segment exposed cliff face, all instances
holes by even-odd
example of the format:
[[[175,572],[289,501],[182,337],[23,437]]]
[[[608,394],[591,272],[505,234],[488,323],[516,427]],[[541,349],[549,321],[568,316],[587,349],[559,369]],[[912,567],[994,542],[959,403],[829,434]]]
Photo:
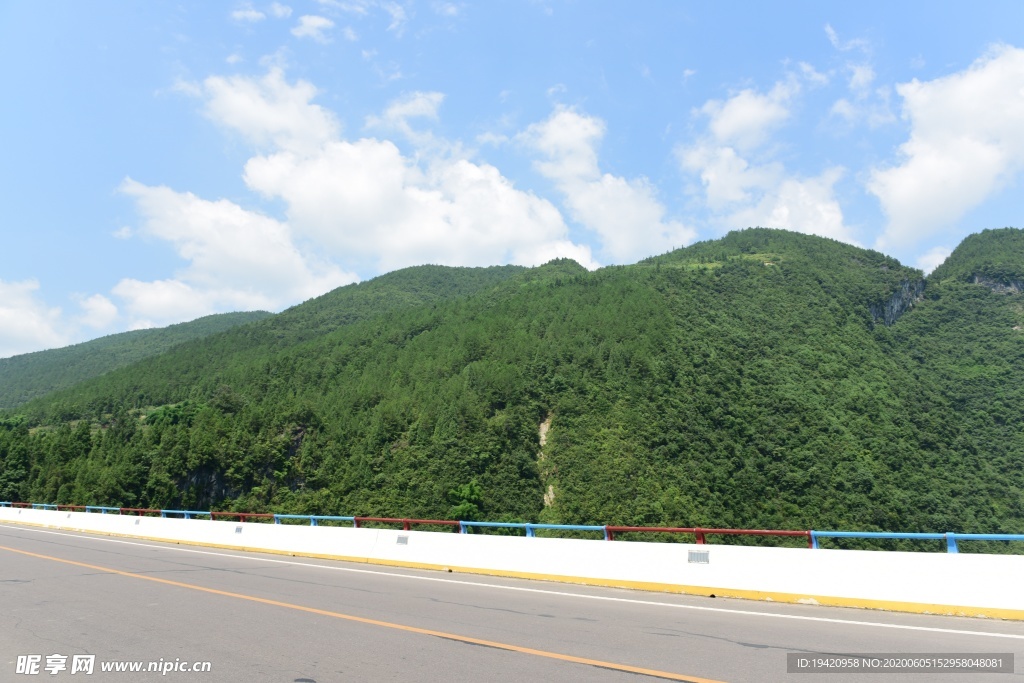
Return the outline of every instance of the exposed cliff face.
[[[917,281],[903,280],[897,290],[886,300],[869,306],[870,312],[875,322],[882,321],[885,326],[891,326],[908,310],[918,301],[922,298],[926,282],[922,279]]]
[[[1024,291],[1024,281],[1013,279],[1005,281],[1001,281],[982,275],[975,274],[971,280],[972,283],[987,287],[996,293],[1003,294],[1018,294]]]

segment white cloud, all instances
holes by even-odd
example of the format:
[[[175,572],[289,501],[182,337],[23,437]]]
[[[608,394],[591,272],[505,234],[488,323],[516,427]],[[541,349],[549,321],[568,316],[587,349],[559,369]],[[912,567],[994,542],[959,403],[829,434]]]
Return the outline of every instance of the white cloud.
[[[0,279],[0,358],[36,351],[41,349],[62,347],[70,343],[69,337],[63,329],[61,322],[61,309],[49,306],[35,295],[40,286],[36,280],[28,280],[17,282],[7,282]]]
[[[404,30],[405,25],[409,18],[404,7],[396,2],[382,2],[380,6],[388,13],[391,19],[391,23],[388,27],[388,31],[394,31],[400,36]]]
[[[816,177],[803,179],[797,178],[783,178],[762,195],[759,203],[741,209],[730,215],[729,222],[736,227],[766,226],[828,237],[852,244],[858,244],[851,229],[845,225],[842,210],[834,195],[834,185],[845,175],[842,167],[831,167]]]
[[[249,160],[244,177],[251,188],[287,202],[289,223],[337,258],[381,271],[429,262],[451,265],[474,265],[511,262],[532,266],[555,256],[573,257],[589,268],[596,266],[587,249],[571,243],[560,213],[547,201],[517,189],[492,166],[458,158],[433,158],[423,166],[405,157],[391,141],[365,138],[354,142],[340,141],[328,144],[318,156],[305,158],[286,152]]]
[[[930,249],[916,259],[915,266],[929,274],[946,260],[951,255],[952,251],[950,248],[943,246],[937,246]]]
[[[289,226],[266,216],[246,210],[227,200],[210,201],[165,187],[151,187],[126,178],[120,190],[135,199],[137,210],[144,220],[138,232],[169,242],[188,265],[172,279],[144,282],[132,279],[122,280],[113,290],[133,318],[155,324],[168,324],[222,310],[278,309],[356,280],[355,276],[302,253],[293,242]]]
[[[88,297],[77,297],[79,305],[82,311],[78,318],[79,323],[94,329],[106,329],[117,319],[118,309],[108,298],[100,294],[95,294]]]
[[[698,173],[704,187],[706,201],[711,209],[720,210],[732,204],[750,202],[754,191],[762,191],[775,184],[782,171],[780,165],[774,164],[753,167],[731,147],[705,143],[689,148],[679,149],[680,162],[687,171]]]
[[[358,34],[350,26],[346,26],[341,32],[343,37],[350,42],[354,42],[358,41]]]
[[[231,17],[235,20],[253,23],[261,21],[266,18],[265,14],[247,5],[231,13]]]
[[[240,63],[245,60],[242,56],[234,52],[225,59],[226,63],[233,65]]]
[[[824,28],[826,34],[830,42],[834,48],[840,51],[849,51],[854,49],[858,49],[866,52],[870,46],[867,40],[861,39],[853,39],[846,41],[841,41],[838,34],[830,24],[826,24]]]
[[[874,69],[868,64],[852,64],[848,67],[850,71],[849,89],[853,91],[861,96],[865,96],[868,92],[871,85],[874,81],[875,77]]]
[[[750,89],[744,89],[723,102],[719,100],[708,100],[699,111],[709,118],[708,129],[718,143],[732,145],[742,150],[750,150],[763,144],[770,134],[790,117],[788,103],[800,90],[798,82],[792,79],[778,82],[768,93],[760,93]]]
[[[145,282],[130,278],[121,280],[113,289],[112,293],[122,300],[131,317],[128,327],[133,330],[157,327],[198,318],[216,312],[215,303],[206,293],[195,290],[187,284],[177,280],[161,280]]]
[[[811,65],[805,62],[801,62],[798,64],[801,74],[808,83],[817,86],[822,86],[827,85],[830,81],[829,76],[818,71]]]
[[[212,117],[244,133],[251,141],[276,143],[277,149],[248,160],[244,177],[249,187],[265,196],[285,201],[289,228],[333,259],[368,273],[430,262],[452,265],[474,265],[512,262],[530,266],[558,255],[577,259],[589,268],[597,265],[587,248],[571,242],[560,212],[548,202],[518,189],[493,166],[469,160],[460,146],[414,128],[412,121],[436,122],[442,93],[411,93],[391,103],[382,114],[367,119],[368,128],[404,135],[415,147],[412,157],[406,157],[392,141],[373,138],[342,140],[336,121],[311,101],[316,89],[302,81],[289,85],[278,70],[261,79],[207,79],[204,89]]]
[[[281,19],[290,17],[293,11],[291,7],[277,2],[273,2],[270,7],[270,11],[273,16]]]
[[[695,231],[679,222],[665,219],[665,207],[657,200],[655,187],[645,178],[628,179],[601,172],[598,164],[597,147],[606,132],[602,120],[560,106],[547,120],[529,126],[517,139],[546,158],[534,164],[538,171],[552,181],[565,198],[565,203],[573,219],[599,236],[602,251],[618,262],[628,262],[686,244],[696,237]]]
[[[724,102],[713,100],[704,105],[698,112],[708,116],[707,132],[693,145],[678,147],[676,152],[683,170],[699,177],[703,201],[712,220],[722,228],[729,229],[759,225],[821,235],[856,244],[853,232],[845,223],[840,205],[835,197],[834,186],[845,174],[841,167],[826,168],[819,176],[805,177],[788,174],[784,166],[767,156],[752,164],[749,156],[769,141],[772,132],[790,118],[790,102],[800,91],[800,84],[792,76],[764,94],[750,89],[741,91]],[[817,76],[804,69],[803,78],[816,82]]]
[[[318,42],[324,43],[329,42],[329,38],[326,34],[327,31],[334,27],[334,22],[328,18],[316,15],[305,15],[299,18],[299,23],[291,29],[291,33],[298,38],[310,38]]]
[[[205,114],[213,120],[237,131],[256,144],[310,154],[327,141],[336,138],[340,126],[332,113],[310,101],[317,95],[317,89],[307,81],[299,80],[292,84],[286,82],[282,68],[273,67],[260,80],[241,76],[229,77],[212,76],[203,82],[200,94],[205,97]]]
[[[407,139],[420,145],[424,146],[434,143],[432,134],[417,131],[412,127],[410,120],[415,119],[438,120],[438,111],[444,99],[444,94],[437,92],[414,92],[405,95],[392,102],[380,116],[369,116],[366,120],[366,127],[372,129],[380,129],[386,132],[397,132]]]
[[[908,246],[949,228],[970,210],[1004,187],[1024,169],[1024,56],[1024,49],[1000,45],[962,71],[927,82],[913,81],[897,86],[897,91],[903,99],[903,118],[910,123],[910,137],[899,148],[901,163],[892,167],[874,169],[867,184],[868,190],[878,198],[888,219],[885,231],[877,243],[880,248]]]

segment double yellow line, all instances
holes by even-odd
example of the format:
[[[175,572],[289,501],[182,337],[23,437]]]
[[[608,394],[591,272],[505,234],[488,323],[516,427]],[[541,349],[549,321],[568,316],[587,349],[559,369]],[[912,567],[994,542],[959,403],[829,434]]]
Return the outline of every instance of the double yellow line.
[[[373,619],[232,592],[181,582],[35,553],[0,545],[0,550],[88,569],[207,593],[349,621],[407,632],[436,637],[458,642],[485,646],[507,651],[573,663],[644,675],[663,679],[693,683],[724,683],[715,680],[575,656],[531,648],[390,622]]]

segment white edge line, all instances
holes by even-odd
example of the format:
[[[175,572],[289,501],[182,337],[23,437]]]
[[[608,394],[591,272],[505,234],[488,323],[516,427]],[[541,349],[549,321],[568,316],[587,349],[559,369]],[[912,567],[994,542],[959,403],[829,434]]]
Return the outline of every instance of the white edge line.
[[[1024,634],[1012,634],[896,624],[838,619],[757,611],[720,608],[576,593],[470,581],[412,575],[380,570],[362,569],[297,561],[258,557],[180,547],[175,541],[168,541],[166,545],[100,537],[84,532],[69,533],[0,523],[0,528],[5,528],[144,547],[158,549],[271,563],[401,578],[414,580],[436,582],[575,598],[711,612],[850,625],[987,637],[1024,640]]]

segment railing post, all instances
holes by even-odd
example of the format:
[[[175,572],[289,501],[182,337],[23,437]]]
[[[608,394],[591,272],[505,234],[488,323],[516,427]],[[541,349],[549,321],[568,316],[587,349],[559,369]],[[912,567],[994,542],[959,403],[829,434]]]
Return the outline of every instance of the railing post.
[[[315,517],[316,516],[311,515],[310,518],[310,525],[313,526],[318,526],[318,523]]]
[[[277,514],[274,514],[273,516],[274,522],[275,524],[279,524],[281,523],[279,518]]]
[[[529,524],[525,524],[525,529],[527,538],[528,537],[535,537],[535,533],[533,527]]]
[[[952,532],[945,533],[947,545],[947,553],[957,553],[959,552],[955,537],[957,535]]]
[[[408,519],[403,519],[402,522],[403,525],[402,528],[405,532],[410,530],[410,523]]]
[[[705,544],[705,538],[703,530],[700,528],[695,528],[694,531],[696,538],[696,544],[701,544],[701,545]]]
[[[813,549],[818,549],[819,547],[818,543],[817,534],[812,530],[809,532],[810,536],[810,547]]]
[[[606,524],[603,528],[605,541],[609,541],[614,540],[613,532],[609,530]]]
[[[461,520],[458,523],[458,527],[460,535],[461,534],[465,534],[467,533],[467,529],[466,524],[465,526]]]

